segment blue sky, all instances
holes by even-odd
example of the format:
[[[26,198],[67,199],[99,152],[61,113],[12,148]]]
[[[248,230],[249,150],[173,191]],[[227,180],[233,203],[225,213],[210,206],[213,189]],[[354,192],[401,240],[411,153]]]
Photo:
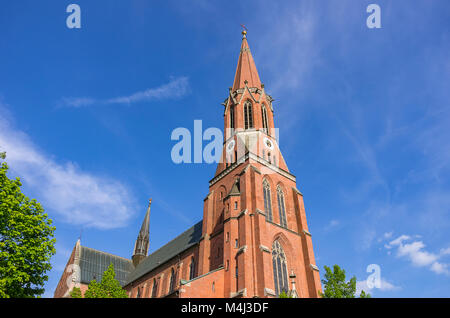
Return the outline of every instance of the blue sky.
[[[208,183],[215,171],[215,164],[173,164],[169,153],[175,142],[170,140],[171,132],[178,127],[193,129],[194,119],[201,119],[204,127],[223,127],[223,102],[233,81],[241,40],[241,23],[248,27],[248,39],[261,79],[274,99],[275,121],[280,130],[280,147],[291,172],[297,176],[298,187],[304,195],[307,216],[318,266],[339,264],[363,286],[368,264],[377,264],[381,267],[382,287],[369,291],[376,297],[450,297],[450,57],[450,4],[446,1],[265,1],[80,1],[82,29],[68,29],[66,8],[72,1],[6,1],[0,8],[0,150],[7,151],[11,177],[20,176],[24,182],[23,191],[43,204],[56,226],[57,249],[45,295],[51,297],[74,245],[82,230],[82,244],[129,258],[149,199],[153,198],[150,228],[150,251],[154,251],[202,218],[203,199],[208,194]],[[372,2],[381,6],[381,29],[368,29],[366,8]]]

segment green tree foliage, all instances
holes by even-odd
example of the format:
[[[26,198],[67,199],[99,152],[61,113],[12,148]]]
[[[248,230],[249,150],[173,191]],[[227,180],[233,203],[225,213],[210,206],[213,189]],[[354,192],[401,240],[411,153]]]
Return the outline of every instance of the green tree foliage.
[[[76,287],[74,287],[72,291],[70,293],[70,297],[73,298],[82,298],[82,296],[80,288]]]
[[[51,269],[50,259],[55,253],[55,242],[54,235],[55,227],[51,226],[52,222],[45,213],[41,205],[35,199],[31,200],[22,193],[20,188],[22,185],[19,178],[12,180],[7,177],[8,166],[6,162],[2,162],[0,169],[0,297],[7,298],[35,297],[41,295],[44,291],[43,285],[49,279],[45,273]],[[5,154],[1,152],[0,157],[5,160]]]
[[[349,280],[351,281],[346,281],[345,270],[341,269],[338,265],[333,265],[333,272],[328,266],[324,266],[325,272],[325,279],[322,279],[322,283],[324,284],[324,292],[319,294],[322,298],[355,298],[356,288],[356,277],[354,276]],[[362,291],[360,295],[361,298],[370,298],[371,296]]]
[[[125,290],[123,290],[118,280],[115,279],[115,273],[113,264],[111,263],[108,268],[103,274],[102,280],[99,284],[96,280],[92,280],[89,284],[88,289],[83,297],[87,298],[129,298]]]
[[[283,291],[279,294],[279,298],[291,298],[293,297],[289,295],[284,291]]]
[[[371,296],[368,292],[367,295],[364,290],[362,290],[360,294],[360,298],[371,298]]]

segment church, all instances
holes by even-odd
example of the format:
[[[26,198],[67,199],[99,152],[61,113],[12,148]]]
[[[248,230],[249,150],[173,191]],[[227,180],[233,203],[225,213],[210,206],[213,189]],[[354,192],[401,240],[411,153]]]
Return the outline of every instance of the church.
[[[83,246],[77,241],[53,297],[67,297],[75,285],[79,286],[83,295],[92,279],[100,281],[103,273],[112,262],[117,279],[131,298],[204,298],[265,297],[276,298],[283,292],[293,297],[305,298],[317,297],[321,287],[319,270],[315,263],[311,234],[308,230],[302,192],[297,188],[295,176],[290,172],[278,146],[274,118],[273,98],[265,92],[264,85],[261,81],[247,41],[247,32],[243,30],[241,46],[234,81],[224,102],[224,137],[222,155],[214,176],[209,182],[209,192],[204,199],[202,220],[148,256],[151,198],[130,260],[108,253]]]

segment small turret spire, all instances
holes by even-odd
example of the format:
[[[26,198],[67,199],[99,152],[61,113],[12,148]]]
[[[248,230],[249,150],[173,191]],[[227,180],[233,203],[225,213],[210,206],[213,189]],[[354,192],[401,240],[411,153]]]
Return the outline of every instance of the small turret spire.
[[[288,293],[288,295],[292,298],[298,298],[298,294],[296,290],[295,284],[295,280],[296,276],[293,270],[292,269],[290,276],[289,274],[289,278],[291,278],[291,282],[292,288]]]
[[[132,258],[133,263],[135,267],[146,257],[148,253],[149,243],[149,229],[150,215],[150,211],[152,199],[150,198],[146,214],[142,224],[136,241]]]

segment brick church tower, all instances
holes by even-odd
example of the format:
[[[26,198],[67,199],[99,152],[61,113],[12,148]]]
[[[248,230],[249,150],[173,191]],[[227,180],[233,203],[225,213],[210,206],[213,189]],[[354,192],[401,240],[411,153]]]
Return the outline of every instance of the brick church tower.
[[[203,203],[203,220],[199,222],[148,256],[149,245],[150,201],[130,259],[82,246],[80,240],[76,244],[55,292],[55,297],[67,297],[75,285],[79,284],[83,295],[92,279],[100,280],[109,263],[113,263],[117,278],[130,297],[170,298],[207,297],[277,297],[283,291],[295,297],[318,297],[321,286],[318,268],[315,264],[311,235],[308,230],[302,194],[297,188],[296,177],[289,171],[277,143],[272,97],[265,92],[264,86],[261,82],[244,32],[234,82],[224,103],[224,136],[222,157],[214,176],[209,182],[209,192]]]
[[[203,228],[203,235],[199,245],[199,273],[206,273],[224,266],[224,297],[236,296],[253,297],[276,296],[283,291],[293,293],[300,297],[316,297],[321,287],[318,269],[315,263],[311,235],[308,231],[302,193],[297,189],[295,176],[290,173],[278,146],[274,119],[273,98],[267,94],[261,81],[246,38],[246,31],[242,31],[243,37],[234,82],[224,103],[224,142],[222,159],[218,166],[214,177],[209,183],[209,193],[204,201]]]

